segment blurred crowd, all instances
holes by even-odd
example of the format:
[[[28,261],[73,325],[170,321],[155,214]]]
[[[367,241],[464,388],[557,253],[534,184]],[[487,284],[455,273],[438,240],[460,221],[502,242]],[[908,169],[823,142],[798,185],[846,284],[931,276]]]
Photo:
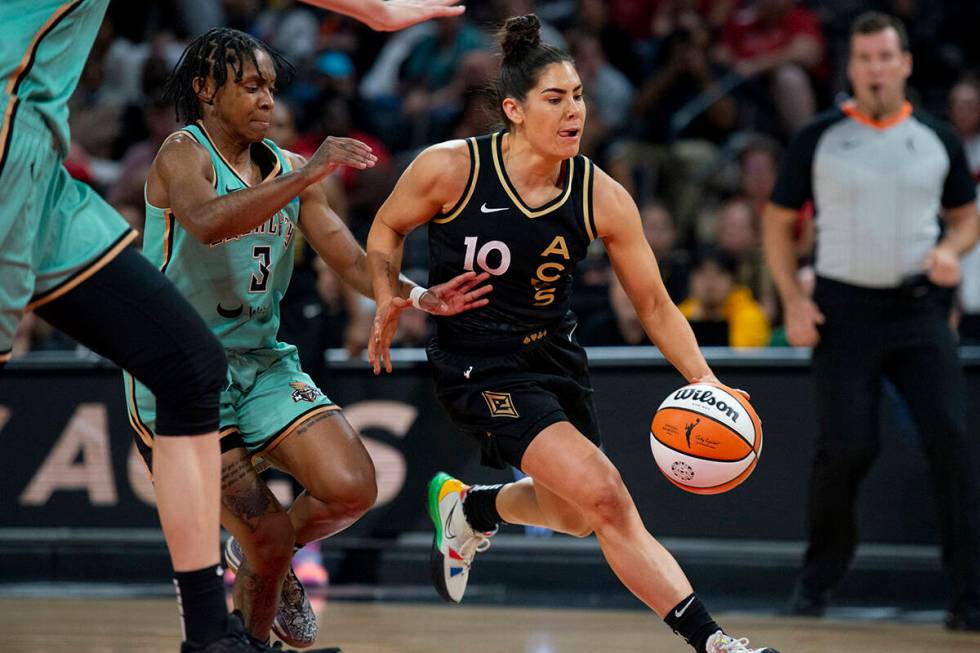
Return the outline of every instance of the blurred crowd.
[[[668,290],[704,345],[776,346],[785,344],[778,301],[762,261],[759,221],[775,180],[783,146],[797,129],[848,94],[845,72],[849,23],[861,12],[875,8],[902,17],[910,34],[914,68],[908,92],[916,105],[951,122],[966,144],[969,159],[980,181],[980,42],[973,32],[980,23],[980,3],[933,0],[472,0],[461,18],[431,22],[394,34],[378,34],[351,20],[289,0],[113,0],[71,103],[72,150],[66,162],[72,175],[91,184],[137,228],[143,227],[145,173],[164,138],[179,127],[160,90],[188,40],[214,26],[231,26],[256,35],[284,53],[296,67],[293,80],[280,86],[271,137],[283,147],[308,156],[326,135],[352,136],[371,145],[380,164],[368,171],[343,170],[330,178],[331,204],[363,243],[375,212],[417,150],[436,141],[481,134],[498,128],[488,89],[497,69],[492,34],[506,17],[534,12],[541,18],[545,40],[572,52],[584,84],[589,113],[581,149],[633,193]],[[314,379],[326,348],[344,348],[356,356],[365,344],[374,307],[345,288],[302,241],[295,274],[283,307],[283,339],[299,345]],[[640,325],[597,240],[577,280],[572,305],[580,320],[579,339],[585,345],[648,344]],[[980,338],[980,253],[966,258],[958,312],[965,339]],[[28,319],[14,350],[73,348],[73,344],[35,319]],[[409,238],[404,266],[409,276],[424,284],[427,252],[424,228]],[[402,319],[397,345],[423,346],[431,328],[422,313],[408,312]],[[800,278],[812,278],[812,209],[798,225]]]

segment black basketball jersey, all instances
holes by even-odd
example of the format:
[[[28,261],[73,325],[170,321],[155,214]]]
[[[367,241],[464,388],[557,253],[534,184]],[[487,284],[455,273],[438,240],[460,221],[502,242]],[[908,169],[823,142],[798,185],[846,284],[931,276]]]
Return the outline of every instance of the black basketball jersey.
[[[539,207],[529,207],[518,194],[503,166],[502,143],[504,131],[467,140],[471,161],[469,178],[463,195],[451,210],[433,217],[428,226],[430,285],[444,282],[465,271],[490,272],[493,287],[487,306],[450,317],[436,317],[439,348],[471,348],[475,345],[502,348],[513,342],[528,344],[547,335],[547,331],[568,316],[573,273],[578,262],[583,259],[596,233],[592,204],[595,169],[591,160],[579,155],[564,162],[564,187],[554,199]]]

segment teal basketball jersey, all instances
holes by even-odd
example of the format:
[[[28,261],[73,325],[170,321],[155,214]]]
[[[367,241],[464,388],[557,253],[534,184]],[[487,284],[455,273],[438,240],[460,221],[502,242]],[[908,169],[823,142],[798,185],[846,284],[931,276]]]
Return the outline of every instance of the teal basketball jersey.
[[[0,4],[0,98],[0,115],[2,119],[0,130],[0,163],[4,157],[11,127],[19,105],[28,104],[43,117],[56,140],[62,156],[68,153],[69,136],[67,103],[76,86],[103,19],[110,0],[3,0]]]
[[[184,229],[170,208],[153,206],[147,200],[143,252],[178,288],[196,309],[227,350],[247,350],[276,347],[280,317],[279,304],[287,289],[293,269],[292,235],[299,222],[299,198],[296,197],[264,223],[245,234],[210,244],[202,243]],[[249,187],[216,148],[200,122],[180,130],[193,138],[209,152],[214,172],[216,192],[221,196]],[[252,146],[253,156],[268,180],[292,170],[286,155],[269,139]]]

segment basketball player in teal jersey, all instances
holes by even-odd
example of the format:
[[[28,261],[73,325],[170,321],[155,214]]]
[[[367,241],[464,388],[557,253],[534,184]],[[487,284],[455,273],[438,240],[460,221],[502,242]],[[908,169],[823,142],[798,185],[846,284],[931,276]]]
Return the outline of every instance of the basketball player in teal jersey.
[[[278,74],[289,65],[266,45],[238,30],[214,29],[190,43],[168,83],[167,92],[186,126],[166,139],[148,173],[143,253],[176,285],[223,344],[229,361],[227,386],[221,395],[222,473],[222,523],[233,535],[226,550],[229,564],[236,569],[235,600],[253,637],[265,640],[271,628],[286,643],[308,647],[317,637],[316,622],[302,587],[289,565],[294,547],[332,535],[350,525],[375,503],[376,485],[373,465],[360,439],[340,411],[300,368],[296,348],[278,341],[279,305],[291,277],[294,249],[291,244],[296,228],[346,283],[368,297],[373,295],[364,252],[328,205],[320,182],[340,164],[364,169],[376,161],[366,144],[350,139],[328,138],[308,162],[263,137],[270,125]],[[425,291],[402,278],[399,294],[442,316],[484,305],[490,286],[474,287],[489,277],[469,272]],[[125,380],[130,416],[141,452],[150,460],[157,425],[156,405],[151,391],[126,373]],[[258,457],[293,475],[306,490],[286,513],[251,465]]]
[[[575,317],[569,310],[573,272],[594,237],[602,239],[616,273],[636,309],[647,334],[688,381],[717,381],[700,352],[691,328],[667,295],[633,200],[622,187],[578,152],[586,115],[582,83],[569,55],[541,43],[536,16],[509,18],[500,34],[503,57],[496,89],[507,130],[492,135],[434,145],[414,159],[375,218],[367,244],[378,306],[368,352],[376,373],[390,368],[388,348],[403,301],[393,293],[404,235],[428,222],[431,282],[480,267],[494,276],[495,293],[486,307],[461,315],[437,318],[437,335],[426,350],[434,369],[437,395],[458,427],[481,443],[484,463],[502,468],[509,464],[528,474],[526,479],[501,486],[467,486],[443,473],[430,482],[429,510],[436,529],[432,556],[434,582],[443,598],[461,601],[475,554],[489,546],[489,537],[500,522],[546,527],[582,537],[595,532],[607,561],[623,583],[699,653],[775,653],[772,648],[748,649],[748,640],[731,638],[711,618],[674,558],[646,529],[619,473],[602,451],[584,350],[574,340]]]
[[[185,640],[182,652],[264,652],[272,649],[248,638],[238,617],[227,618],[218,559],[219,486],[218,395],[226,380],[223,349],[183,297],[141,256],[126,246],[136,237],[120,216],[86,186],[71,179],[61,163],[69,147],[67,99],[73,93],[108,4],[108,0],[5,0],[0,3],[0,369],[9,360],[14,333],[22,314],[29,309],[92,349],[130,371],[157,395],[157,439],[153,466],[158,510],[174,568]],[[379,29],[395,29],[436,16],[457,14],[462,9],[442,0],[392,0],[374,13]],[[351,13],[348,0],[319,0],[314,4]],[[364,5],[377,5],[379,0],[365,0]]]

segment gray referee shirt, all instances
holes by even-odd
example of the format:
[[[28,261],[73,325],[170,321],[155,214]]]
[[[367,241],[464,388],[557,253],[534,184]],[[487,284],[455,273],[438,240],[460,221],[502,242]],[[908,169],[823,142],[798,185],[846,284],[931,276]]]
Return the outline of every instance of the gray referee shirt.
[[[940,235],[939,213],[941,208],[955,208],[974,201],[976,191],[961,142],[947,126],[907,103],[899,115],[886,121],[874,122],[859,113],[848,103],[819,116],[794,137],[783,160],[771,200],[774,204],[798,211],[808,200],[814,200],[816,235],[816,271],[819,276],[861,287],[886,288],[898,286],[905,277],[923,272],[923,260]]]

